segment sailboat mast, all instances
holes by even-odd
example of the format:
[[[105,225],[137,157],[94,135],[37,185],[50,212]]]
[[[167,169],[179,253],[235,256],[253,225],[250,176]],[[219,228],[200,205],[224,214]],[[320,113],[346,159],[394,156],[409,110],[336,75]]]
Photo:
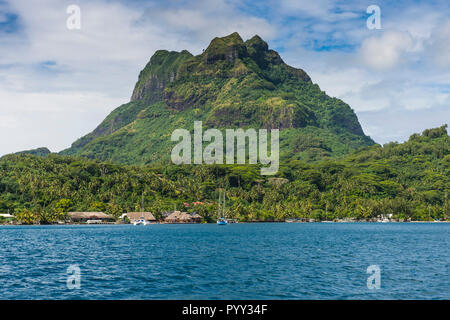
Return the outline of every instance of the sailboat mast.
[[[142,211],[141,218],[144,219],[144,193],[142,193],[141,208]]]
[[[220,218],[221,208],[221,191],[219,188],[219,194],[218,205],[217,216],[218,220]]]
[[[223,212],[222,217],[225,218],[225,214],[226,210],[225,212],[226,204],[225,196],[225,192],[224,190],[223,197]]]

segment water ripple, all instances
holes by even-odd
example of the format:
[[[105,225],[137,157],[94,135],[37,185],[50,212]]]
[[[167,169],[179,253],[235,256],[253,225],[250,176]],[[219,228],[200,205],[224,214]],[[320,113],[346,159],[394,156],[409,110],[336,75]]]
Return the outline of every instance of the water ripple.
[[[237,224],[224,227],[213,225],[154,225],[141,228],[127,225],[87,226],[0,226],[0,233],[3,245],[0,249],[0,299],[450,299],[449,271],[450,267],[450,224],[390,224],[350,223],[346,224]],[[367,267],[374,264],[381,267],[381,289],[372,291],[367,288]],[[79,265],[81,272],[81,289],[68,290],[66,283],[68,266]]]

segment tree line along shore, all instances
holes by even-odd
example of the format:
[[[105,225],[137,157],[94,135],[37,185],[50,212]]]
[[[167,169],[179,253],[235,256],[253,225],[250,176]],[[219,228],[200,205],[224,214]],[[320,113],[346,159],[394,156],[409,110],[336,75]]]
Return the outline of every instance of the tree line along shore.
[[[214,222],[217,217],[218,195],[220,190],[225,190],[227,198],[227,217],[240,222],[303,221],[443,221],[449,220],[450,162],[450,142],[446,125],[412,135],[407,142],[364,147],[345,156],[308,162],[292,159],[281,162],[278,174],[274,176],[262,176],[258,165],[174,165],[156,164],[139,166],[110,163],[82,157],[64,156],[53,154],[42,156],[27,154],[6,155],[0,159],[0,212],[11,215],[17,223],[31,223],[50,224],[65,221],[69,212],[102,212],[113,218],[113,222],[121,222],[123,213],[141,211],[143,197],[145,209],[153,214],[157,222],[165,222],[164,215],[175,207],[182,212],[199,215],[202,222]],[[0,216],[0,223],[8,223],[7,218]]]

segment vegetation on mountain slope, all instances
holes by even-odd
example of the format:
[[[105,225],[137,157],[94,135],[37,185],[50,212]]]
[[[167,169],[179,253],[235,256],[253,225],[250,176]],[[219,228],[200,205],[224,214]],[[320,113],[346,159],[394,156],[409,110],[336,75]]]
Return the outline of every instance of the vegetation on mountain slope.
[[[258,35],[244,42],[236,32],[226,37],[215,38],[201,55],[195,56],[186,51],[179,52],[157,51],[140,74],[130,102],[117,108],[91,133],[74,142],[71,148],[60,153],[64,155],[79,155],[106,161],[128,164],[168,163],[173,144],[170,140],[171,133],[178,128],[192,129],[194,120],[202,120],[206,128],[281,128],[280,139],[282,159],[297,159],[312,161],[341,156],[360,147],[375,144],[372,140],[364,134],[353,110],[341,100],[327,96],[309,77],[303,70],[286,65],[277,52],[269,49],[267,44]]]
[[[28,154],[40,156],[45,156],[51,153],[49,149],[45,147],[40,147],[42,148],[39,148],[18,152],[15,154]]]

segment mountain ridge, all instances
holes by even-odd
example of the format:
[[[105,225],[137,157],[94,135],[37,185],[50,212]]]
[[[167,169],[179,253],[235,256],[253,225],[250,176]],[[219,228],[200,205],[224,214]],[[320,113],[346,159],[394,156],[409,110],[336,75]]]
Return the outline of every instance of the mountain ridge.
[[[343,155],[357,148],[374,144],[373,140],[365,135],[353,110],[341,100],[327,96],[311,79],[304,70],[288,66],[276,51],[270,49],[267,43],[257,35],[244,42],[237,32],[224,37],[216,37],[202,53],[196,56],[185,50],[179,51],[157,50],[140,73],[129,102],[118,107],[93,131],[74,142],[71,147],[60,153],[66,155],[78,155],[130,164],[144,164],[168,161],[171,149],[170,134],[176,128],[192,129],[194,120],[202,120],[206,127],[224,128],[281,128],[280,137],[283,149],[281,153],[284,157],[315,161],[323,158]]]

